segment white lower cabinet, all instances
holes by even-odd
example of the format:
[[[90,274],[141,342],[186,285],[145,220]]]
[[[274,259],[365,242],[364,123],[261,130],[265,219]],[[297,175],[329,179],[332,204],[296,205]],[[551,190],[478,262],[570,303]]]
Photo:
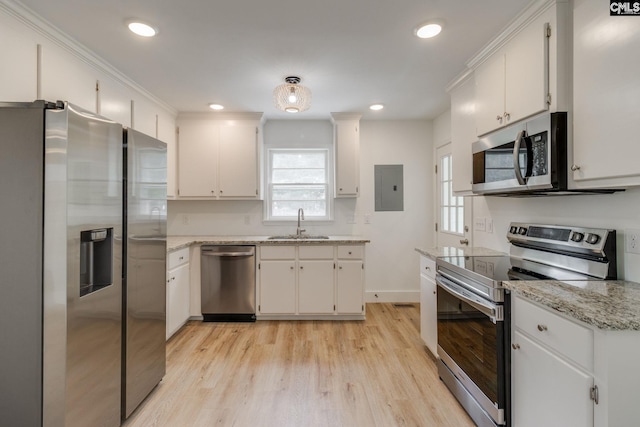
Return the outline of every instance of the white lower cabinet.
[[[167,281],[166,304],[166,338],[168,339],[179,329],[184,325],[189,318],[190,300],[190,281],[189,248],[184,248],[179,250],[169,253],[167,259]]]
[[[513,425],[518,427],[561,426],[593,426],[593,402],[590,398],[590,391],[594,384],[593,376],[569,363],[551,351],[516,330],[514,334],[514,343],[518,349],[513,351],[512,366],[512,391],[514,395],[513,410]]]
[[[435,357],[437,355],[437,293],[435,277],[435,272],[436,268],[434,259],[424,256],[420,256],[420,329],[421,337],[427,347]]]
[[[258,317],[294,317],[307,316],[329,318],[338,315],[353,315],[364,316],[364,245],[339,246],[335,245],[264,245],[259,247],[258,278]]]
[[[632,328],[625,330],[608,330],[585,324],[562,315],[516,294],[512,294],[512,346],[511,353],[512,425],[516,427],[540,426],[621,427],[637,425],[640,418],[640,406],[637,399],[637,386],[640,382],[640,370],[636,367],[640,351],[640,331]]]

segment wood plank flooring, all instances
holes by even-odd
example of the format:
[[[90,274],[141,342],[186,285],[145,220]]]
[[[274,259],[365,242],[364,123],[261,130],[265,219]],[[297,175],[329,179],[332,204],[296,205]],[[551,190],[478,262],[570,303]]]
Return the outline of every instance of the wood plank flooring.
[[[253,427],[337,427],[449,426],[462,427],[475,425],[438,377],[435,362],[424,346],[419,335],[419,305],[400,306],[384,303],[367,304],[367,321],[259,321],[255,323],[206,323],[191,320],[167,343],[167,372],[165,378],[123,426],[127,427],[222,426]]]

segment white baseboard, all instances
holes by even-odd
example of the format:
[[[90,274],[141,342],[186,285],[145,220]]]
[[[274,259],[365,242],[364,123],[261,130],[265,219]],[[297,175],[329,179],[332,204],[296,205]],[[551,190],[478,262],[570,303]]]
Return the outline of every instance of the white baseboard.
[[[399,303],[419,303],[420,299],[420,291],[365,291],[365,302],[370,303],[378,302]]]

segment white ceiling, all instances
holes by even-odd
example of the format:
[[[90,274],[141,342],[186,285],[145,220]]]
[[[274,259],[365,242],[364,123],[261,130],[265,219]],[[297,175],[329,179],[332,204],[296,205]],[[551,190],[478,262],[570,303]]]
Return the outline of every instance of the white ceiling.
[[[263,112],[268,119],[327,119],[330,112],[360,112],[364,119],[399,119],[434,118],[449,107],[449,98],[444,89],[447,83],[463,70],[467,61],[529,4],[529,0],[172,0],[21,0],[27,7],[84,45],[149,91],[181,112],[208,111],[207,103],[216,102],[225,105],[226,111]],[[298,75],[313,94],[311,110],[294,115],[277,111],[272,103],[272,91],[287,75]],[[127,31],[125,21],[130,18],[142,19],[158,27],[161,32],[154,39],[144,39]],[[444,20],[445,27],[441,35],[433,39],[419,39],[413,35],[414,26],[431,19]],[[385,109],[376,113],[367,110],[370,103],[384,103]]]

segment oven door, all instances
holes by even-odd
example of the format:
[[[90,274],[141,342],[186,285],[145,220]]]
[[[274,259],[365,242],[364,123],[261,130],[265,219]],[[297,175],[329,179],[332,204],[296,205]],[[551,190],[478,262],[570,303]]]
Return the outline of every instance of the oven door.
[[[437,274],[437,310],[438,354],[440,360],[463,386],[465,390],[493,420],[496,425],[505,424],[505,409],[507,404],[506,339],[503,305],[486,300],[440,274]],[[457,396],[461,403],[467,396]]]

